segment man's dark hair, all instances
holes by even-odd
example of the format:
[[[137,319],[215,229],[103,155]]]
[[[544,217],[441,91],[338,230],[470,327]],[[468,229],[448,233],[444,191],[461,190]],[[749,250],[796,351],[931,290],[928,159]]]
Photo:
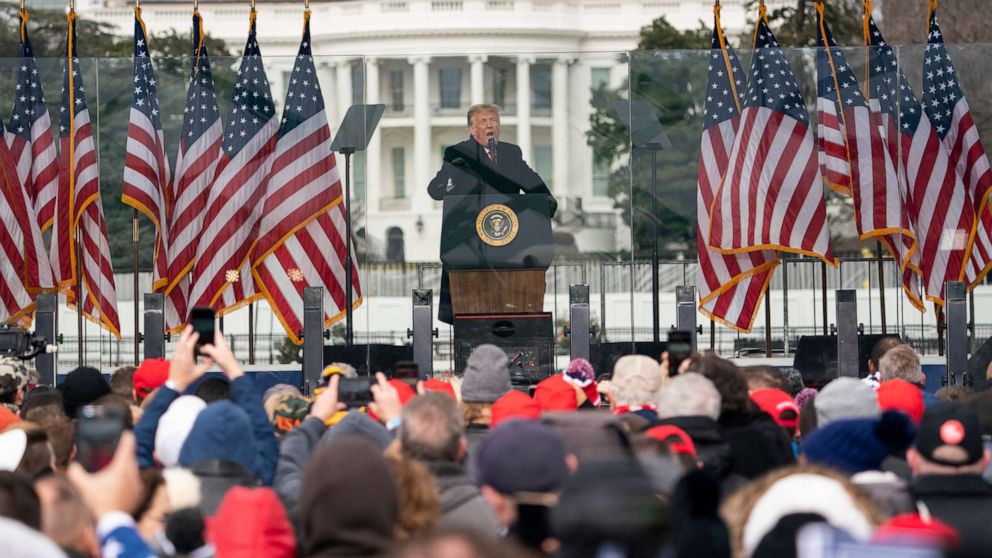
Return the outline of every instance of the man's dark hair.
[[[75,432],[74,423],[63,414],[45,414],[39,419],[35,418],[29,419],[44,428],[51,446],[57,470],[63,471],[67,468],[73,453]]]
[[[0,471],[0,516],[7,517],[18,521],[36,530],[41,531],[41,512],[40,501],[30,478],[22,474],[8,471]]]
[[[122,366],[114,371],[110,377],[110,385],[112,392],[121,396],[130,402],[134,403],[134,396],[133,377],[136,370],[136,366]]]
[[[36,479],[54,472],[52,468],[53,456],[53,451],[48,439],[47,431],[39,425],[29,422],[21,422],[11,428],[24,430],[27,440],[27,445],[20,462],[15,471],[32,479]]]
[[[47,416],[55,416],[66,417],[63,404],[63,398],[60,392],[54,389],[41,391],[37,388],[28,393],[21,406],[20,415],[22,419],[41,424]]]
[[[749,404],[748,385],[743,373],[736,365],[728,360],[712,355],[705,355],[690,367],[690,371],[697,372],[701,374],[712,382],[721,396],[721,417],[731,412],[747,412],[750,408]]]
[[[459,459],[462,439],[465,435],[464,425],[456,401],[447,395],[441,393],[431,392],[414,398],[403,408],[401,425],[399,431],[400,446],[404,455],[410,458],[430,462],[455,462]]]
[[[904,344],[899,337],[891,336],[880,338],[874,345],[869,356],[869,361],[875,371],[879,371],[879,364],[883,356],[891,349]]]
[[[210,377],[202,380],[196,390],[195,395],[203,400],[208,404],[216,401],[225,400],[233,400],[230,387],[230,383],[225,378]]]

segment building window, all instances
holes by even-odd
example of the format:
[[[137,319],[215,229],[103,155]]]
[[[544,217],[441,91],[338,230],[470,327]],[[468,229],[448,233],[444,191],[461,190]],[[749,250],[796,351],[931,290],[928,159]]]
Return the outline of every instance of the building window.
[[[458,109],[461,105],[461,90],[462,72],[461,68],[442,68],[439,70],[440,90],[440,108],[445,109]]]
[[[593,91],[603,88],[608,88],[610,84],[610,68],[599,67],[601,68],[591,68],[591,87]]]
[[[553,171],[553,148],[549,145],[539,145],[534,147],[534,155],[535,159],[534,163],[535,169],[538,174],[544,181],[550,190],[554,192],[553,184],[554,180]]]
[[[355,199],[364,199],[366,191],[366,151],[357,151],[353,156],[352,164],[353,176],[353,195]]]
[[[390,227],[386,232],[387,245],[386,248],[386,260],[390,262],[401,263],[405,262],[405,249],[404,234],[401,228],[395,227]]]
[[[493,68],[492,91],[492,102],[497,105],[505,106],[507,82],[508,80],[508,71],[503,68]]]
[[[403,147],[392,148],[391,154],[392,158],[393,176],[393,187],[394,198],[399,199],[405,198],[405,151]]]
[[[361,61],[351,66],[351,77],[352,99],[352,104],[364,104],[365,82],[364,66]]]
[[[402,70],[390,70],[390,91],[391,107],[393,111],[403,111],[405,108],[404,93],[404,76]]]
[[[592,194],[595,196],[600,196],[604,197],[608,195],[609,181],[611,170],[609,162],[594,159],[593,165],[592,188]]]
[[[533,93],[532,100],[532,108],[537,109],[550,109],[552,96],[551,85],[551,69],[549,65],[531,66],[531,84]]]

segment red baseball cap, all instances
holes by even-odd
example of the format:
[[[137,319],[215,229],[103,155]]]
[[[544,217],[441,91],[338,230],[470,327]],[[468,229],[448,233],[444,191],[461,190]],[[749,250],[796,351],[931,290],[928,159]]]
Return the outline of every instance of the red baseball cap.
[[[388,383],[396,389],[401,404],[406,405],[409,400],[416,396],[416,392],[410,385],[399,379],[389,379]]]
[[[449,383],[435,378],[431,378],[422,382],[422,386],[425,391],[435,391],[443,393],[454,399],[457,399],[453,386]]]
[[[683,429],[670,425],[662,425],[653,427],[645,432],[647,436],[661,442],[669,442],[669,447],[671,451],[681,455],[688,455],[692,457],[698,457],[694,443],[689,435]],[[672,438],[678,439],[673,443]]]
[[[170,362],[162,358],[150,358],[144,360],[136,369],[133,376],[133,386],[136,394],[140,397],[147,397],[150,393],[163,385],[168,380]]]
[[[542,411],[573,411],[578,409],[578,398],[574,387],[563,379],[560,374],[556,374],[545,379],[538,383],[535,389],[534,395],[534,399]]]
[[[510,419],[520,419],[535,420],[540,417],[541,409],[537,402],[523,392],[513,389],[493,403],[491,410],[491,428],[495,428],[499,424],[504,421]]]
[[[920,424],[924,411],[924,404],[922,390],[916,386],[902,379],[897,378],[882,382],[876,393],[881,410],[894,410],[902,412],[909,416],[912,422],[916,425]]]
[[[788,428],[795,432],[798,427],[800,410],[794,399],[787,393],[779,389],[771,388],[765,388],[756,390],[750,394],[750,398],[757,404],[760,409],[771,416],[775,422],[781,426]],[[793,412],[791,416],[784,416],[788,410]]]

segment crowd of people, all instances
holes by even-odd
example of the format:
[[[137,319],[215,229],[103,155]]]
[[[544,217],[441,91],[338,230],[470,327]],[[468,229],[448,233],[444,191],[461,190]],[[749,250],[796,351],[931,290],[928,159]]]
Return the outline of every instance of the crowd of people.
[[[495,558],[528,556],[593,557],[806,557],[871,555],[982,556],[992,553],[992,469],[992,394],[954,385],[929,394],[917,354],[896,338],[884,338],[872,351],[867,378],[837,378],[814,390],[796,373],[765,366],[742,367],[716,356],[695,354],[670,371],[668,357],[623,356],[606,375],[581,358],[529,388],[511,386],[508,356],[497,346],[481,345],[472,352],[465,369],[450,378],[413,381],[374,375],[367,402],[347,404],[344,387],[357,373],[344,362],[327,366],[313,398],[284,383],[261,392],[227,347],[222,334],[197,348],[198,336],[187,327],[169,360],[153,359],[115,371],[107,382],[98,370],[82,366],[68,373],[58,387],[35,386],[37,379],[22,361],[2,359],[0,368],[0,556],[115,558],[182,556],[194,558],[297,557]],[[86,418],[100,413],[121,417],[122,431],[98,467]],[[203,377],[214,366],[224,377]]]

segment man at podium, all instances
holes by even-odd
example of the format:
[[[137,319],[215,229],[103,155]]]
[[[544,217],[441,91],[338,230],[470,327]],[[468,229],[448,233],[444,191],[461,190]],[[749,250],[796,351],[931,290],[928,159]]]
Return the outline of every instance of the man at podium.
[[[469,139],[446,148],[441,168],[428,185],[428,193],[434,200],[443,200],[446,196],[498,194],[545,194],[549,200],[549,218],[555,214],[557,204],[543,180],[524,160],[520,147],[514,144],[500,141],[500,106],[491,104],[478,104],[470,107],[467,115]],[[453,320],[447,269],[443,269],[438,314],[439,320],[451,324]]]

